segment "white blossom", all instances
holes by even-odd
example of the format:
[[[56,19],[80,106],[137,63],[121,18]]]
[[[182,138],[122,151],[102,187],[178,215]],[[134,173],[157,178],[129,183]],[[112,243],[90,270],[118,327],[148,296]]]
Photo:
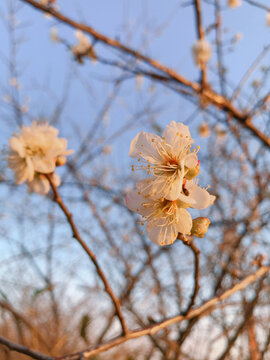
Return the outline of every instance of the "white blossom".
[[[125,199],[127,207],[131,210],[139,213],[147,223],[147,230],[150,240],[160,245],[168,245],[173,243],[176,239],[179,232],[183,234],[189,234],[192,227],[192,219],[188,211],[182,207],[178,205],[178,201],[170,201],[163,198],[157,198],[145,197],[136,190],[131,190],[127,195]]]
[[[228,5],[230,8],[234,8],[238,7],[242,5],[242,1],[240,0],[228,0]]]
[[[198,150],[194,149],[191,153],[191,145],[193,142],[188,127],[181,123],[177,123],[173,121],[167,127],[163,133],[163,138],[150,133],[140,132],[133,140],[130,146],[130,150],[129,155],[134,158],[137,158],[140,165],[131,167],[133,170],[137,169],[141,169],[152,175],[150,182],[145,183],[145,189],[150,196],[156,196],[160,198],[165,198],[172,201],[177,199],[181,191],[184,177],[189,170],[194,168],[198,165],[198,161],[196,153]]]
[[[192,48],[194,60],[196,65],[200,68],[204,68],[202,67],[210,60],[212,52],[210,44],[203,38],[196,41]]]
[[[179,198],[173,201],[168,200],[163,197],[159,198],[156,196],[149,196],[145,190],[145,184],[151,182],[151,179],[147,178],[136,183],[136,190],[130,190],[127,194],[125,200],[126,204],[129,209],[138,213],[142,216],[142,224],[147,221],[147,229],[148,235],[151,240],[159,245],[166,245],[171,244],[176,240],[178,233],[185,235],[189,235],[192,227],[192,219],[189,213],[186,209],[189,207],[199,209],[204,209],[213,204],[215,200],[215,196],[209,194],[207,190],[200,187],[196,182],[185,180]]]
[[[9,167],[14,171],[15,180],[18,185],[26,181],[31,182],[38,179],[34,179],[36,175],[53,173],[56,166],[56,161],[59,156],[65,156],[71,154],[73,150],[67,150],[67,141],[63,138],[58,138],[58,130],[47,123],[43,124],[35,122],[30,126],[23,126],[18,134],[14,134],[9,140],[10,151],[9,149],[8,163]],[[33,188],[35,187],[35,183],[29,186]]]
[[[91,43],[89,39],[82,31],[78,30],[76,30],[75,33],[75,37],[76,37],[78,41],[77,45],[73,46],[72,49],[73,53],[76,55],[80,55],[86,53],[89,48],[91,47]]]

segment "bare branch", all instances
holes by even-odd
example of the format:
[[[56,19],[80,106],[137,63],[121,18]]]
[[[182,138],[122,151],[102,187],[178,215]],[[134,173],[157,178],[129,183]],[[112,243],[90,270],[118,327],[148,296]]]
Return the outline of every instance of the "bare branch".
[[[128,331],[121,309],[119,300],[114,294],[104,273],[97,261],[96,257],[81,237],[72,217],[72,215],[64,203],[58,191],[58,190],[53,181],[51,175],[46,175],[49,181],[54,194],[54,200],[59,206],[65,215],[73,233],[73,237],[77,240],[89,257],[93,263],[95,267],[97,272],[104,284],[105,290],[112,300],[114,304],[118,318],[119,318],[124,334],[128,334]]]

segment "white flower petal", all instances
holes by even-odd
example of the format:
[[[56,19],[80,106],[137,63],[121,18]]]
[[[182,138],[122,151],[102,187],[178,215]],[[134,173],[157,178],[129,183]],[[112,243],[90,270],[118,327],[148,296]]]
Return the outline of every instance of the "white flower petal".
[[[25,153],[24,144],[18,138],[14,136],[15,137],[10,138],[9,141],[10,146],[11,150],[17,153],[21,157],[25,157]]]
[[[173,121],[168,125],[167,124],[166,128],[163,133],[163,137],[164,137],[166,142],[174,147],[175,147],[176,143],[176,142],[184,140],[191,144],[195,141],[191,138],[190,132],[188,126],[187,126],[182,123],[177,123]]]
[[[184,177],[179,174],[176,178],[170,185],[169,187],[167,186],[164,191],[164,197],[168,200],[173,201],[177,199],[181,193],[182,189],[183,178]]]
[[[191,216],[187,210],[183,208],[178,208],[177,211],[178,218],[178,222],[176,225],[176,227],[177,231],[185,235],[190,233],[192,226],[192,220]]]
[[[190,194],[189,196],[195,200],[195,204],[191,204],[191,207],[198,209],[203,209],[214,203],[215,197],[209,194],[207,190],[202,188],[199,186],[195,184],[193,184],[192,188],[189,190]]]
[[[32,181],[27,181],[27,185],[30,192],[33,192],[38,193],[44,195],[48,193],[50,189],[50,185],[48,179],[43,175],[36,175]]]
[[[54,158],[48,157],[46,157],[34,156],[32,159],[35,171],[39,172],[40,173],[52,173],[55,169],[55,162]]]
[[[196,154],[195,153],[191,153],[189,154],[185,157],[185,161],[184,163],[186,167],[190,168],[194,168],[196,167],[198,163],[198,159]]]
[[[161,195],[159,190],[162,188],[162,184],[159,178],[152,176],[153,177],[146,178],[141,180],[136,183],[136,188],[140,194],[146,198],[151,197],[154,201],[154,199],[158,199],[163,196]]]
[[[162,219],[158,222],[158,221],[154,223],[148,223],[147,225],[147,229],[148,235],[150,240],[157,244],[162,246],[171,244],[176,240],[177,234],[176,228],[174,224],[168,226],[164,226],[163,227],[164,223]]]
[[[137,134],[137,135],[132,141],[130,147],[129,156],[133,157],[134,158],[143,157],[143,158],[151,163],[162,162],[163,160],[162,156],[159,153],[157,149],[162,140],[159,136],[149,133],[141,132]]]
[[[145,198],[143,196],[139,195],[137,190],[130,190],[126,195],[124,200],[126,205],[130,210],[135,212],[139,212],[143,202],[145,201]]]

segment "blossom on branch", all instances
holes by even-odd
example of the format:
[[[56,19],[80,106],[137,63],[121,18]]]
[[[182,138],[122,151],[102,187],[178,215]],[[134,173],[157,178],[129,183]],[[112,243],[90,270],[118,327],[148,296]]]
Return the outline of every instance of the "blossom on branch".
[[[201,70],[210,59],[211,58],[212,50],[210,44],[203,38],[198,40],[197,40],[193,46],[192,50],[195,63]]]
[[[91,43],[89,39],[82,31],[76,29],[75,34],[76,39],[77,37],[78,43],[72,47],[72,51],[75,56],[80,63],[82,63],[82,56],[87,56],[91,58],[93,60],[91,61],[96,61],[97,58]]]
[[[150,133],[140,132],[133,140],[130,146],[130,150],[129,155],[134,158],[137,158],[140,165],[133,167],[133,170],[138,169],[145,170],[147,173],[152,175],[152,181],[146,185],[149,195],[154,196],[162,197],[172,201],[177,199],[181,191],[184,177],[189,170],[196,168],[198,164],[197,154],[198,148],[191,152],[192,141],[188,127],[181,123],[176,123],[173,121],[167,127],[163,133],[162,138],[156,135]]]
[[[63,138],[58,138],[58,130],[55,128],[47,124],[34,122],[31,126],[23,126],[20,130],[20,132],[9,139],[9,147],[8,165],[14,172],[15,180],[17,184],[21,184],[26,181],[30,190],[41,193],[47,193],[49,190],[48,181],[44,175],[54,173],[59,158],[63,160],[62,158],[72,153],[72,150],[67,150],[67,141]],[[57,184],[60,184],[60,179],[55,178]]]
[[[188,127],[181,123],[171,122],[164,131],[162,138],[153,134],[141,132],[133,139],[130,148],[130,156],[137,158],[141,164],[136,168],[145,170],[152,175],[137,182],[135,190],[129,190],[125,198],[126,206],[132,211],[139,213],[142,217],[142,224],[147,223],[147,231],[150,239],[159,245],[166,245],[171,244],[177,239],[178,233],[185,235],[190,235],[192,228],[192,218],[186,208],[204,209],[213,204],[215,200],[215,196],[209,194],[207,190],[199,186],[197,180],[193,180],[200,172],[196,151],[191,153],[190,147],[193,142]],[[192,232],[196,236],[202,237],[206,231],[208,227],[204,226],[197,231]],[[206,230],[203,234],[201,230]]]
[[[125,199],[126,204],[129,209],[138,213],[143,217],[142,225],[147,221],[147,229],[150,240],[160,245],[168,245],[173,243],[176,239],[179,232],[183,234],[189,234],[192,227],[192,219],[188,211],[182,207],[182,204],[177,201],[171,201],[164,198],[145,197],[136,190],[131,190],[127,195]]]

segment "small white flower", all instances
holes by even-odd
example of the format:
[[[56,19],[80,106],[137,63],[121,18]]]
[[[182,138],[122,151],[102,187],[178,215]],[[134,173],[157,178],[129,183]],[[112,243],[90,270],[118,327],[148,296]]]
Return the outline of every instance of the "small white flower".
[[[199,68],[203,68],[204,65],[210,60],[212,52],[210,44],[203,38],[196,41],[192,48],[194,60],[196,64]]]
[[[228,6],[233,9],[234,8],[238,7],[242,5],[242,1],[240,0],[228,0]]]
[[[270,24],[270,12],[269,10],[266,14],[266,26],[268,26],[269,28]]]
[[[199,126],[198,131],[199,135],[202,137],[206,138],[210,136],[211,131],[208,124],[204,122]]]
[[[190,234],[192,226],[192,219],[189,212],[185,209],[189,207],[199,209],[204,209],[214,203],[216,197],[209,194],[207,190],[202,188],[195,182],[191,180],[185,180],[180,194],[178,199],[171,201],[164,198],[159,198],[156,196],[149,196],[145,185],[150,184],[152,180],[148,178],[137,182],[136,186],[136,190],[129,190],[125,198],[125,203],[129,209],[138,213],[143,217],[142,224],[147,221],[147,229],[150,240],[151,240],[159,245],[166,245],[171,244],[176,240],[178,233],[182,233],[184,235]]]
[[[126,196],[125,200],[127,207],[131,210],[139,213],[143,217],[143,221],[147,222],[147,230],[150,240],[159,245],[168,245],[173,243],[176,239],[179,232],[183,234],[189,234],[192,227],[192,219],[187,210],[180,206],[179,207],[178,201],[170,201],[163,198],[157,198],[145,197],[137,190],[131,190]]]
[[[75,33],[75,37],[77,38],[78,42],[78,44],[74,46],[73,46],[72,50],[75,55],[80,55],[86,53],[89,48],[91,47],[91,43],[88,37],[81,31],[80,30],[76,30]]]
[[[167,127],[163,133],[163,138],[150,133],[140,132],[133,140],[130,146],[130,150],[129,155],[134,158],[138,158],[138,162],[142,164],[131,169],[141,169],[152,175],[151,181],[145,183],[145,190],[151,196],[163,197],[172,201],[177,199],[182,189],[183,180],[186,172],[196,167],[198,163],[197,155],[196,154],[197,150],[190,151],[192,141],[188,127],[181,123],[176,123],[173,121]]]
[[[19,134],[15,134],[12,138],[9,139],[10,151],[9,149],[8,164],[9,166],[14,172],[16,184],[20,184],[25,181],[32,182],[37,174],[48,174],[54,172],[57,158],[62,155],[66,156],[72,153],[72,150],[66,150],[67,146],[67,141],[63,138],[58,138],[58,130],[47,124],[43,124],[34,122],[31,126],[23,126],[21,129]]]

